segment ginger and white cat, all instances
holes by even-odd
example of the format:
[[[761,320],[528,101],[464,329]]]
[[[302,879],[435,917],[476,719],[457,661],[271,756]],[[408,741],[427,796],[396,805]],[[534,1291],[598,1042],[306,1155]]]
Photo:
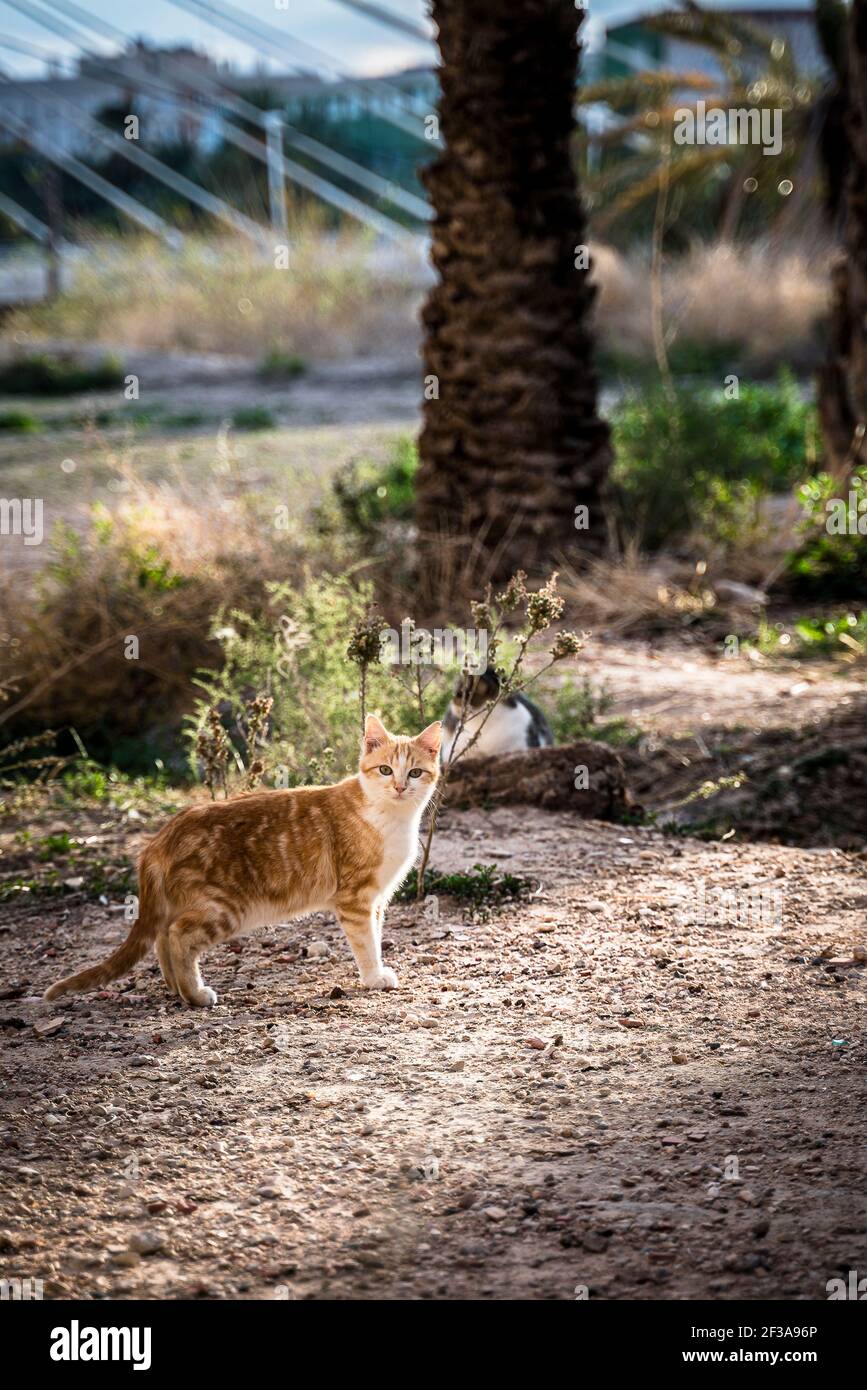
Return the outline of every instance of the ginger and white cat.
[[[398,986],[395,972],[381,963],[381,936],[384,913],[390,898],[416,859],[420,818],[439,777],[440,722],[433,723],[415,737],[391,735],[376,716],[367,715],[358,773],[332,786],[265,791],[186,809],[171,819],[143,851],[139,868],[139,916],[126,941],[103,963],[55,983],[45,993],[46,1000],[70,992],[100,988],[131,969],[153,944],[167,986],[189,1004],[209,1007],[217,1002],[216,993],[202,982],[198,960],[204,948],[254,928],[323,909],[335,912],[353,952],[364,987],[387,990]]]

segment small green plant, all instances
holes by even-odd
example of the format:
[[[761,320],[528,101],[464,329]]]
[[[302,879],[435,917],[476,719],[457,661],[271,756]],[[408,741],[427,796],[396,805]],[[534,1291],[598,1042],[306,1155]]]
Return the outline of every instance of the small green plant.
[[[67,855],[73,850],[74,842],[67,831],[44,836],[40,842],[38,857],[42,862],[49,862],[58,855]]]
[[[308,365],[300,355],[287,353],[278,349],[273,349],[263,356],[258,367],[258,374],[263,380],[288,382],[294,380],[306,371]]]
[[[196,427],[205,423],[206,417],[201,411],[187,411],[165,416],[161,423],[165,429],[183,429]]]
[[[233,427],[240,430],[253,431],[271,429],[275,427],[276,421],[271,411],[261,406],[253,406],[239,409],[235,412],[232,419]]]
[[[744,638],[741,644],[744,649],[757,651],[761,656],[775,658],[787,657],[801,659],[813,657],[841,656],[850,661],[863,657],[867,652],[867,611],[857,612],[849,610],[830,616],[803,616],[791,622],[770,622],[764,617],[760,620],[754,637]]]
[[[614,697],[606,686],[594,687],[587,677],[580,681],[566,679],[546,692],[546,708],[557,743],[563,743],[581,739],[594,739],[610,744],[634,744],[640,737],[640,731],[633,728],[624,718],[604,719],[614,703]]]
[[[30,412],[19,410],[0,411],[0,431],[8,433],[16,433],[23,434],[40,432],[43,428],[42,422]]]
[[[338,529],[368,541],[387,523],[406,523],[411,519],[414,500],[415,478],[419,463],[416,444],[410,437],[398,440],[391,455],[384,464],[366,460],[357,460],[346,466],[333,480],[330,491],[317,510],[317,523],[320,531],[328,533]]]
[[[429,867],[425,871],[422,890],[424,897],[431,894],[449,896],[466,905],[472,920],[484,921],[511,904],[527,899],[536,888],[530,879],[499,870],[496,865],[484,865],[476,863],[471,872],[442,873]],[[404,881],[395,895],[396,901],[409,902],[418,897],[416,875],[413,871]]]
[[[0,366],[0,395],[56,396],[76,394],[92,390],[119,388],[123,385],[123,365],[116,357],[108,355],[90,366],[69,358],[43,353],[16,358]]]
[[[856,612],[848,611],[835,617],[825,618],[800,618],[794,626],[804,655],[837,655],[843,649],[847,655],[863,656],[867,651],[867,611]]]
[[[809,591],[812,598],[848,598],[851,594],[867,592],[867,536],[859,528],[867,514],[867,465],[859,465],[844,485],[823,470],[807,478],[796,492],[803,512],[799,528],[799,544],[787,558],[787,573],[795,592]]]

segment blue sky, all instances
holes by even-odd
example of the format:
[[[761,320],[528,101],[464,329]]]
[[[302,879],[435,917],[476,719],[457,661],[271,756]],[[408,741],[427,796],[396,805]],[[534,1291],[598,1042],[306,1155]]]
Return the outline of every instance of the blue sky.
[[[347,69],[370,74],[385,72],[432,59],[434,47],[356,13],[338,0],[232,0],[236,7],[298,39],[322,49]],[[167,0],[76,0],[79,5],[131,36],[141,36],[160,43],[190,42],[209,51],[215,57],[229,60],[245,69],[256,65],[256,51],[220,29]],[[19,38],[51,49],[61,56],[75,52],[71,45],[0,0],[0,37]],[[599,35],[606,22],[665,7],[661,1],[589,0],[590,18],[588,29],[591,40]],[[39,75],[43,70],[40,64],[0,48],[0,66],[11,76]],[[380,0],[391,11],[430,27],[426,20],[426,0]],[[47,0],[42,0],[61,21],[67,18]],[[109,48],[96,40],[94,46]]]

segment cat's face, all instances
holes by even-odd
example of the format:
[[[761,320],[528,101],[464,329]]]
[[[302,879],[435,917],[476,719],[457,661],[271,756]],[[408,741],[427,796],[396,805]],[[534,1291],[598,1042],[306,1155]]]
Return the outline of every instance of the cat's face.
[[[482,708],[490,701],[495,699],[501,687],[495,668],[489,666],[483,674],[478,675],[468,672],[463,673],[457,683],[453,697],[453,703],[457,710],[473,710]]]
[[[405,806],[416,810],[427,801],[439,776],[440,721],[433,723],[415,737],[397,736],[389,733],[375,715],[367,715],[359,768],[366,794],[378,804],[395,807]]]

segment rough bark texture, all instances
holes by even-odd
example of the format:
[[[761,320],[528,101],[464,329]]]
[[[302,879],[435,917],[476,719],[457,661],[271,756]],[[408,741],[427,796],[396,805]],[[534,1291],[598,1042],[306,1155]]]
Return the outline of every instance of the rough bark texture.
[[[504,755],[460,761],[455,764],[448,781],[446,799],[448,807],[466,807],[505,804],[526,804],[548,809],[568,809],[594,819],[620,819],[625,813],[637,809],[627,791],[623,761],[614,750],[599,741],[581,740],[570,744],[530,749]],[[575,786],[577,771],[586,767],[588,786]]]
[[[475,542],[498,579],[520,566],[528,570],[551,567],[552,555],[602,549],[606,537],[599,495],[610,457],[608,428],[597,414],[597,382],[592,362],[590,317],[594,294],[588,270],[576,268],[576,248],[586,245],[586,229],[570,149],[579,52],[577,31],[583,15],[570,0],[433,0],[432,13],[439,30],[442,94],[439,129],[446,147],[424,176],[435,208],[431,256],[440,277],[423,310],[425,375],[438,381],[439,398],[425,400],[417,515],[421,537],[458,532]],[[576,530],[575,507],[589,506],[589,530]]]
[[[847,116],[845,125],[849,157],[846,184],[846,207],[844,227],[844,254],[833,267],[828,358],[820,374],[819,402],[827,462],[832,471],[842,475],[853,456],[857,427],[867,425],[867,0],[853,0],[849,23]]]

